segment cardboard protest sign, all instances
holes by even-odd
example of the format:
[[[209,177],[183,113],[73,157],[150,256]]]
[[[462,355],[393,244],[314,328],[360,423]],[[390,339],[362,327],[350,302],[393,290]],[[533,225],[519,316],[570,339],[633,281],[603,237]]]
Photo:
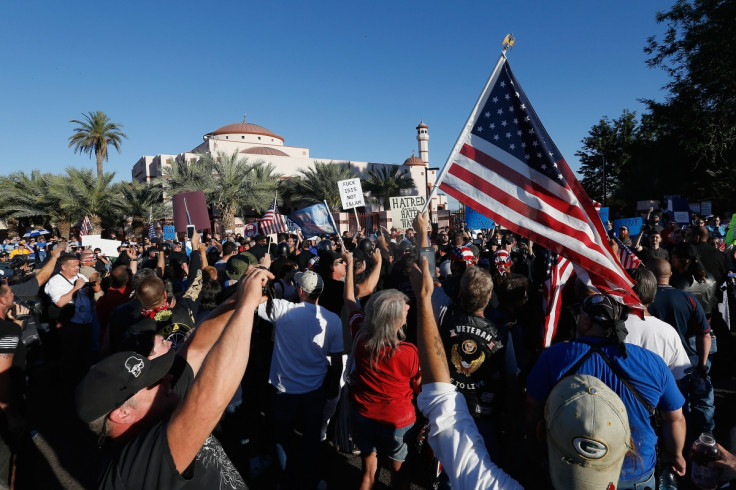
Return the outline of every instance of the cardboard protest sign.
[[[176,232],[186,232],[186,226],[190,223],[187,216],[187,208],[189,213],[189,218],[197,230],[211,229],[208,210],[203,191],[188,192],[190,191],[179,193],[173,196],[172,200],[174,216],[174,224]]]
[[[627,218],[614,220],[614,231],[617,232],[621,226],[626,226],[629,230],[629,235],[633,237],[641,233],[641,228],[643,224],[643,218],[639,217],[633,218]]]
[[[109,257],[117,257],[118,253],[117,249],[122,243],[121,241],[105,239],[101,239],[101,235],[87,235],[82,237],[82,245],[86,247],[96,248],[100,248],[103,253]]]
[[[465,208],[465,223],[467,228],[472,229],[489,229],[495,227],[494,221],[488,218],[477,211],[466,205]]]
[[[423,207],[425,203],[425,198],[421,196],[397,196],[397,197],[389,197],[392,222],[392,226],[399,228],[411,228],[413,220]]]
[[[668,200],[668,208],[673,214],[673,218],[675,222],[682,224],[688,224],[690,221],[690,212],[688,202],[688,200],[684,198],[679,198],[673,197]]]
[[[353,178],[355,179],[350,179],[338,181],[338,187],[340,194],[343,211],[346,210],[361,206],[365,206],[361,183],[359,178]]]
[[[651,208],[656,209],[654,210],[659,209],[659,202],[655,200],[647,200],[643,201],[637,201],[637,211],[647,211]]]

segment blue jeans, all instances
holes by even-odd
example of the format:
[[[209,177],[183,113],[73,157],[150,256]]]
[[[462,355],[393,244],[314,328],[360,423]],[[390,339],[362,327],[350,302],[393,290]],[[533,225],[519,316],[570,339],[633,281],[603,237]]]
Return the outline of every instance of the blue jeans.
[[[318,466],[320,454],[320,429],[325,399],[325,391],[322,387],[314,391],[302,394],[281,393],[272,386],[272,409],[275,441],[278,460],[282,474],[282,483],[289,489],[303,488],[310,489],[316,488],[318,481]],[[296,446],[294,428],[299,428],[302,434],[300,447]]]
[[[656,483],[655,472],[653,471],[649,476],[637,481],[625,481],[619,480],[618,484],[616,487],[617,490],[656,490]]]
[[[688,433],[697,434],[704,432],[712,433],[715,427],[714,420],[714,392],[712,384],[708,376],[703,377],[695,373],[691,373],[686,375],[681,382],[684,391],[684,395],[686,402],[682,409],[688,423]]]

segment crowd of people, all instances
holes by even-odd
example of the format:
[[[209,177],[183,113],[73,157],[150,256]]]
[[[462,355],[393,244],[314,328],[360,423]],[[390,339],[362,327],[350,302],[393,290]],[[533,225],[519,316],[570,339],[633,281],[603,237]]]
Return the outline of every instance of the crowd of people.
[[[81,420],[80,437],[98,443],[87,469],[99,488],[373,488],[383,467],[389,472],[393,488],[407,488],[418,480],[444,488],[655,488],[656,482],[687,478],[690,445],[703,433],[714,434],[716,413],[711,376],[733,376],[728,275],[736,269],[733,247],[724,246],[726,230],[717,217],[681,227],[654,213],[639,236],[629,237],[627,227],[610,231],[612,247],[626,246],[641,259],[641,266],[628,270],[644,310],[634,311],[577,279],[569,281],[552,346],[544,347],[543,285],[549,274],[546,250],[503,229],[481,230],[431,226],[426,215],[418,215],[411,228],[316,236],[284,233],[276,237],[192,236],[191,241],[165,241],[155,237],[123,241],[116,258],[59,237],[5,240],[0,253],[0,401],[0,487],[35,488],[38,451],[33,430],[48,413],[34,408],[34,393],[42,391]],[[363,471],[359,482],[331,482],[323,446],[360,457]],[[732,477],[736,459],[719,444],[721,458],[711,464],[723,482]]]

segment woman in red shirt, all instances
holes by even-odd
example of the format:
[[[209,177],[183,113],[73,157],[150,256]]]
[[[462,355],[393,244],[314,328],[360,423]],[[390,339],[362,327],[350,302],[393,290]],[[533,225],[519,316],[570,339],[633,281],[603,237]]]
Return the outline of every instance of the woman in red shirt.
[[[350,318],[351,331],[355,334],[354,360],[355,368],[352,376],[351,397],[355,414],[356,443],[361,452],[364,472],[360,489],[372,489],[378,468],[377,453],[387,456],[392,474],[392,484],[393,488],[408,487],[406,479],[400,478],[399,471],[407,455],[411,429],[416,421],[415,409],[412,400],[419,389],[420,375],[417,348],[412,344],[402,341],[405,337],[403,330],[409,308],[408,297],[394,288],[375,293],[365,306],[365,320],[360,312],[354,311]]]

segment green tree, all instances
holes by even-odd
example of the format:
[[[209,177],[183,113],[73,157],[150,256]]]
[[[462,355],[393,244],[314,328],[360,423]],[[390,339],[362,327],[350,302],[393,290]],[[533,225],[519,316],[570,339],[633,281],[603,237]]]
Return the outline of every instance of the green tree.
[[[362,186],[364,191],[368,191],[377,202],[382,205],[384,210],[389,209],[389,198],[400,195],[402,189],[412,189],[416,187],[412,177],[407,169],[403,169],[397,165],[383,165],[378,167],[374,167],[366,171],[367,178],[362,179]]]
[[[314,168],[300,169],[298,175],[289,181],[288,187],[292,202],[310,204],[326,201],[332,212],[338,212],[341,208],[341,200],[337,181],[351,179],[356,177],[355,173],[347,166],[333,163],[315,162]]]
[[[135,237],[143,238],[147,233],[150,219],[158,220],[172,216],[171,205],[163,201],[163,182],[159,179],[154,179],[146,184],[137,181],[127,182],[118,182],[113,185],[111,191],[111,205],[114,222],[122,227],[129,217],[132,221],[132,227]]]
[[[97,165],[97,177],[103,180],[103,161],[107,161],[109,147],[114,147],[119,153],[121,144],[123,138],[127,138],[126,134],[121,131],[122,124],[111,122],[108,116],[103,111],[97,111],[83,114],[85,120],[70,120],[78,126],[74,128],[74,133],[69,139],[69,147],[74,149],[75,153],[85,153],[89,155],[95,154]]]
[[[639,126],[634,112],[624,110],[623,114],[618,118],[611,121],[605,116],[590,130],[588,135],[581,142],[583,146],[576,154],[580,159],[581,163],[580,173],[583,177],[581,182],[590,197],[607,205],[613,196],[622,196],[631,184],[628,180],[630,161],[632,157],[632,150],[640,137]]]
[[[644,51],[651,56],[646,63],[651,67],[663,69],[671,79],[664,88],[669,92],[665,102],[646,100],[652,118],[648,122],[661,150],[654,154],[667,156],[667,169],[678,175],[684,191],[691,197],[706,197],[731,196],[736,180],[733,164],[736,153],[736,67],[732,59],[736,49],[736,3],[732,0],[678,0],[669,11],[657,13],[657,21],[668,25],[664,35],[650,37]]]
[[[92,227],[92,234],[100,234],[102,230],[102,223],[108,223],[114,220],[112,201],[112,195],[111,182],[116,173],[104,173],[101,178],[96,178],[93,172],[88,169],[70,168],[66,169],[65,174],[50,175],[47,181],[47,191],[55,217],[59,222],[58,226],[62,234],[68,235],[70,226],[73,222],[82,220],[88,214]]]
[[[241,158],[237,150],[230,154],[219,152],[216,156],[209,153],[201,154],[195,162],[187,162],[180,161],[172,162],[164,179],[164,185],[167,192],[172,195],[184,191],[203,190],[207,203],[214,205],[221,215],[225,229],[233,229],[236,216],[244,214],[250,209],[261,212],[266,210],[276,192],[278,181],[281,175],[274,172],[275,166],[261,162],[249,163],[246,158]]]
[[[43,175],[37,169],[29,175],[24,172],[14,172],[7,176],[0,177],[0,218],[7,220],[13,220],[20,228],[15,232],[23,232],[26,226],[33,224],[43,224],[51,217],[50,206],[46,189],[46,180],[49,174]]]

